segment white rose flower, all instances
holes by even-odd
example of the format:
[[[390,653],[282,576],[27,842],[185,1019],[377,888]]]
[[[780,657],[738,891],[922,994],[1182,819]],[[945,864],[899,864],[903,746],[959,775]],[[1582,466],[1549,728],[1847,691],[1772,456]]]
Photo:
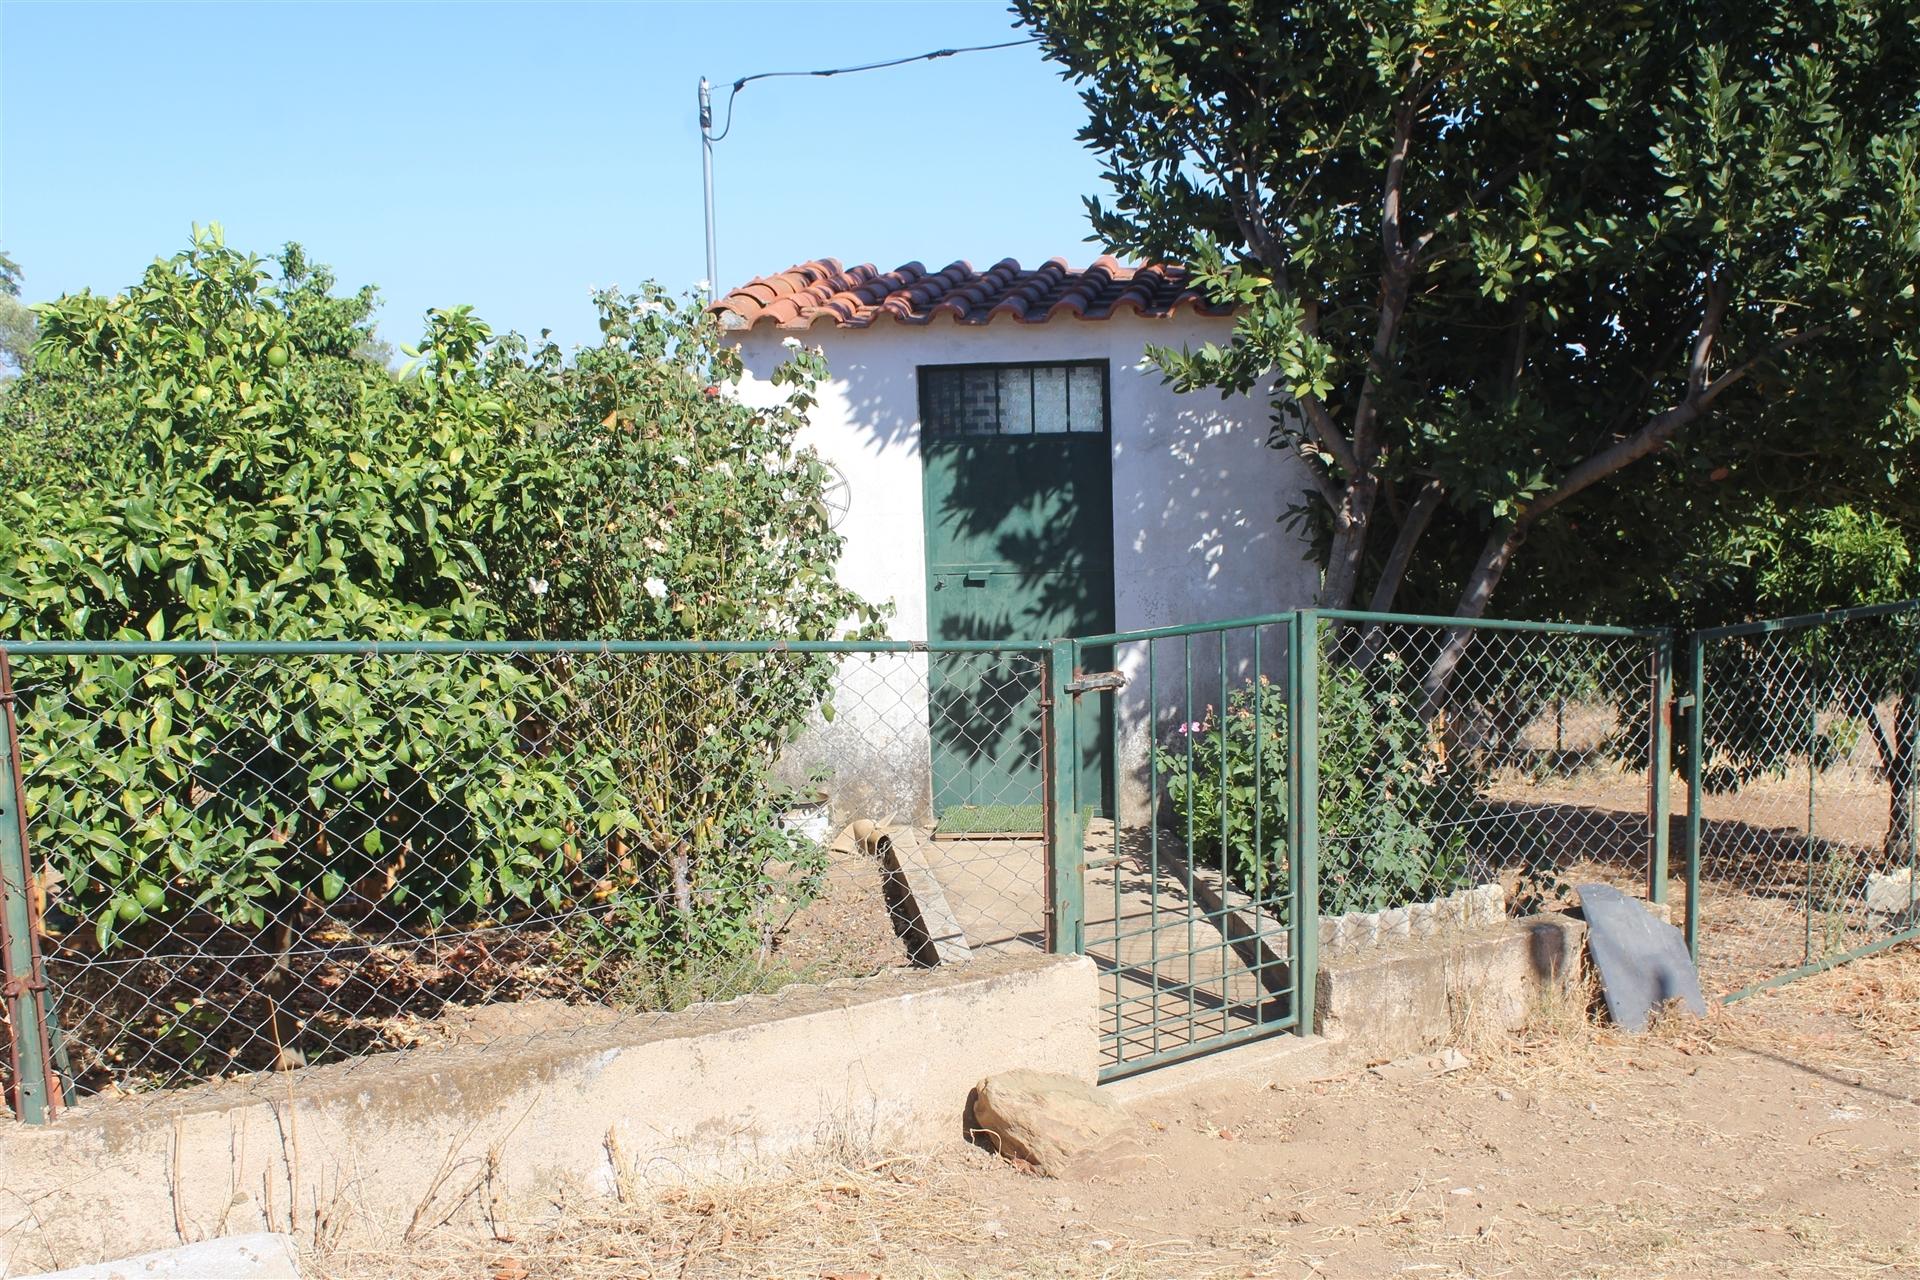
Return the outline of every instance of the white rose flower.
[[[664,600],[668,593],[667,583],[656,575],[643,580],[643,589],[651,596],[657,600]]]
[[[544,578],[528,578],[528,589],[535,597],[544,596],[547,592],[549,584]]]
[[[803,345],[797,337],[789,336],[782,340],[782,346],[791,351],[799,351]]]

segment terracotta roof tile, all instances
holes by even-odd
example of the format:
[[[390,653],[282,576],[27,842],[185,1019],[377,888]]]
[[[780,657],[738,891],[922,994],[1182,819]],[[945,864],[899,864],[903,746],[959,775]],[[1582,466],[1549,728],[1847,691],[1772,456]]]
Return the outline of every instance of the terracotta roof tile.
[[[1210,302],[1192,286],[1185,267],[1155,262],[1131,268],[1105,255],[1078,271],[1057,257],[1029,271],[1008,258],[981,272],[962,260],[934,273],[913,261],[884,274],[868,264],[847,268],[834,259],[812,260],[737,287],[710,308],[728,329],[747,329],[757,325],[802,330],[822,322],[845,328],[867,328],[885,316],[898,323],[925,324],[944,315],[958,323],[976,325],[1004,316],[1020,323],[1041,323],[1061,315],[1100,321],[1120,312],[1161,319],[1183,308],[1205,315],[1229,315],[1231,306]]]

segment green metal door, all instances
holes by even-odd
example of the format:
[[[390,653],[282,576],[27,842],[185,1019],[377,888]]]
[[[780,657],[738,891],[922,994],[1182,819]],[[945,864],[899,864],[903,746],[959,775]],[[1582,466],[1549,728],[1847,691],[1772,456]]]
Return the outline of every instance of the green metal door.
[[[1113,631],[1113,576],[1111,471],[1104,362],[1068,365],[954,366],[921,369],[922,434],[930,638],[976,640],[1043,639]],[[948,653],[930,659],[930,693],[933,795],[935,814],[946,831],[1040,831],[1044,757],[1039,710],[1042,669],[1032,656]],[[1111,725],[1093,698],[1063,708],[1075,717],[1079,803],[1103,813],[1111,811]]]

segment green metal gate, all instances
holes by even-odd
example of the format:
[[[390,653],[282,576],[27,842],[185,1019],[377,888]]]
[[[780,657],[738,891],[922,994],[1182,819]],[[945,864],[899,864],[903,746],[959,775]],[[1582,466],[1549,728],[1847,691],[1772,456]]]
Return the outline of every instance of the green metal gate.
[[[1315,771],[1292,763],[1312,756],[1315,663],[1301,660],[1303,615],[1289,614],[1224,623],[1101,634],[1056,646],[1050,692],[1056,730],[1051,752],[1054,945],[1092,957],[1101,975],[1102,1077],[1113,1078],[1312,1024],[1316,826]],[[1116,767],[1095,797],[1082,770],[1057,763],[1084,760],[1087,732],[1114,746]],[[1171,817],[1167,798],[1188,793],[1210,770],[1219,773],[1223,801],[1209,822],[1193,804]],[[1250,771],[1227,782],[1227,753],[1245,749]],[[1275,812],[1309,815],[1304,822],[1271,821]],[[1110,821],[1092,817],[1104,803]]]

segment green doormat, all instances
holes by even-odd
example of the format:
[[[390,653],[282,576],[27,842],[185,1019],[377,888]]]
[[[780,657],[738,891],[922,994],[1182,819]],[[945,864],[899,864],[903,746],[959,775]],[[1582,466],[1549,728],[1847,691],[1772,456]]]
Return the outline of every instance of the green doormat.
[[[1001,837],[1030,836],[1039,839],[1045,832],[1045,808],[1039,804],[950,805],[940,813],[935,830],[935,838],[996,836]]]

